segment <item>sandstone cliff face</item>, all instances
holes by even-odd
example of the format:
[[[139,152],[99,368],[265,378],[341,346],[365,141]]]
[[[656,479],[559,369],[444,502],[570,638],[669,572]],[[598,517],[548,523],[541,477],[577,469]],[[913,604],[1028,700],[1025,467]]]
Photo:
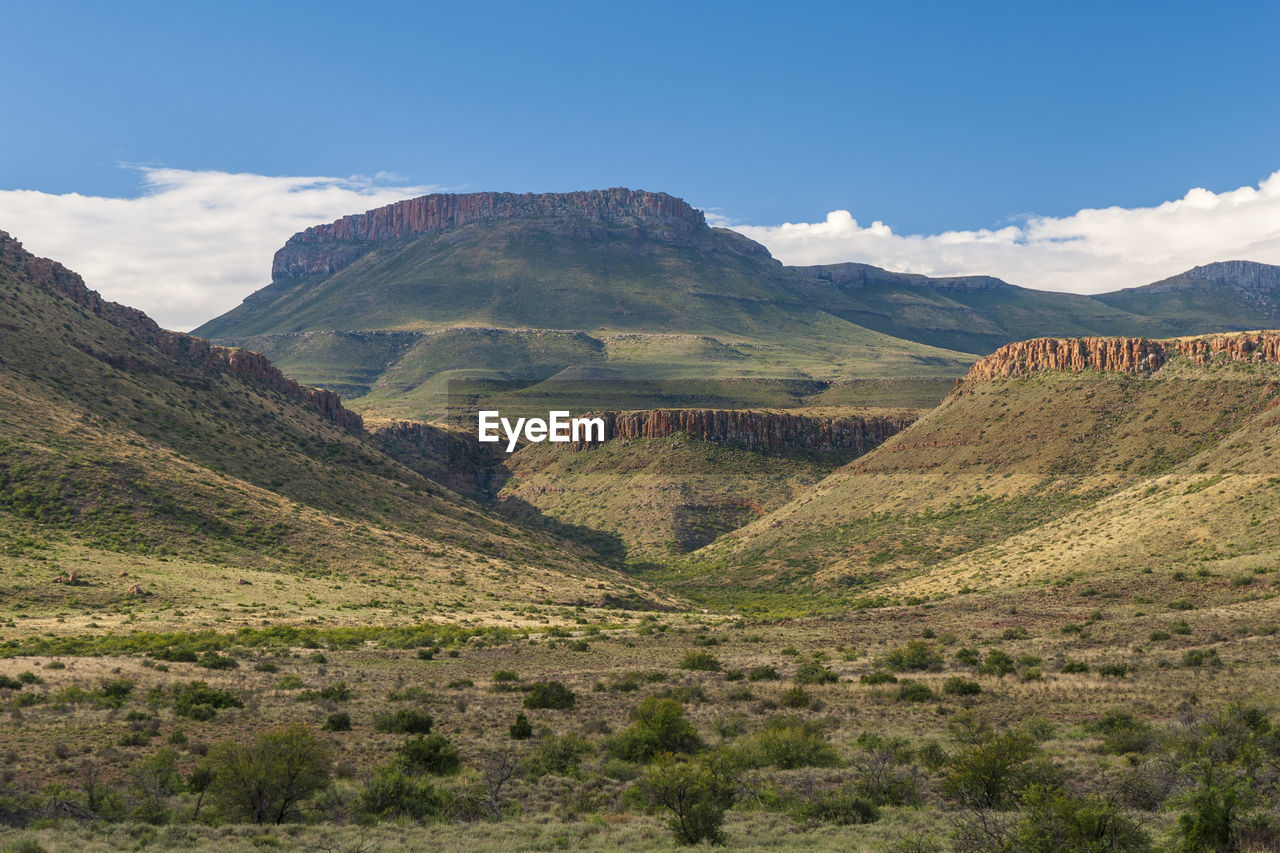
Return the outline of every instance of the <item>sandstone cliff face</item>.
[[[1044,371],[1148,373],[1159,369],[1175,356],[1184,356],[1195,364],[1203,365],[1220,361],[1239,362],[1280,363],[1280,331],[1261,331],[1207,336],[1189,339],[1153,340],[1141,338],[1043,338],[1009,344],[975,363],[965,378],[969,381],[985,381],[1003,377],[1024,377]]]
[[[910,425],[911,419],[903,417],[843,418],[819,418],[781,413],[729,410],[649,410],[633,412],[605,412],[600,415],[605,421],[605,440],[640,438],[661,438],[681,434],[751,450],[798,448],[817,450],[852,449],[863,453]],[[574,449],[584,449],[592,443],[578,442]]]
[[[680,199],[661,193],[614,188],[610,189],[552,194],[475,193],[469,194],[433,194],[396,203],[361,214],[349,215],[329,224],[311,227],[295,235],[274,255],[272,280],[318,274],[332,274],[353,262],[372,244],[418,234],[439,232],[473,223],[522,218],[555,217],[630,225],[646,229],[653,236],[670,239],[708,229],[703,214]]]
[[[103,299],[97,292],[88,289],[79,275],[48,259],[36,257],[25,251],[20,242],[0,230],[0,268],[16,274],[37,287],[60,295],[172,357],[184,359],[207,371],[224,370],[300,400],[337,425],[350,432],[359,433],[364,428],[360,416],[342,407],[337,393],[301,385],[283,374],[264,356],[247,350],[215,346],[201,338],[162,329],[144,312]],[[117,367],[132,369],[143,367],[139,358],[99,352],[85,342],[73,342],[83,351]]]

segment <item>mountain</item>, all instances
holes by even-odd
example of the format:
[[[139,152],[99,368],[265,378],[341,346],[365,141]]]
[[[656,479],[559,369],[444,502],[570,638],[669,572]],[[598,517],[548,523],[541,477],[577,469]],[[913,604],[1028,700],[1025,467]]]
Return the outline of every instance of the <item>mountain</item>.
[[[626,591],[635,587],[547,534],[522,529],[397,461],[363,429],[361,418],[343,406],[335,393],[299,385],[255,352],[217,347],[197,337],[162,330],[143,313],[103,300],[68,269],[26,253],[18,242],[0,232],[0,402],[7,425],[0,437],[0,539],[6,547],[0,585],[32,612],[55,612],[69,598],[117,612],[143,602],[154,608],[201,607],[207,619],[262,595],[252,585],[270,584],[275,615],[286,619],[348,607],[397,616],[448,609],[465,600],[481,612],[504,610],[538,600],[603,601],[597,586]],[[57,573],[78,575],[77,585],[49,585]]]
[[[290,239],[274,260],[272,282],[235,309],[199,328],[197,334],[263,351],[292,375],[360,398],[355,407],[380,417],[419,417],[439,409],[450,378],[486,379],[526,386],[555,377],[572,381],[773,378],[804,381],[883,375],[960,375],[973,356],[897,339],[858,326],[824,308],[825,285],[786,270],[761,246],[729,230],[708,227],[701,212],[663,193],[612,190],[532,196],[495,193],[425,196],[306,230]]]
[[[668,194],[616,188],[560,194],[433,194],[315,226],[292,237],[273,259],[272,283],[195,333],[264,353],[293,377],[346,394],[358,410],[375,419],[439,418],[462,400],[523,389],[534,397],[588,396],[592,408],[618,407],[617,397],[628,396],[635,407],[759,405],[759,397],[743,381],[768,379],[791,383],[792,397],[809,396],[807,383],[880,376],[960,376],[974,359],[1013,341],[1043,336],[1173,336],[1280,326],[1280,268],[1245,262],[1212,264],[1146,287],[1093,296],[1033,291],[987,276],[930,278],[853,263],[785,268],[762,246],[730,230],[709,227],[702,213]],[[635,382],[715,382],[702,398],[678,387],[637,387]]]
[[[827,285],[826,300],[820,303],[842,318],[889,335],[962,351],[987,354],[1012,341],[1050,335],[1176,335],[1176,329],[1136,310],[1107,303],[1096,297],[1021,288],[993,277],[977,276],[932,278],[920,275],[890,272],[867,264],[846,263],[793,268],[800,274]],[[1220,331],[1216,327],[1199,331]]]
[[[975,363],[966,380],[938,408],[786,504],[687,557],[681,572],[666,576],[708,595],[751,589],[781,593],[816,587],[867,595],[924,595],[1052,581],[1105,568],[1175,568],[1188,575],[1202,569],[1218,575],[1270,570],[1280,558],[1280,454],[1275,453],[1280,421],[1280,332],[1262,332],[1166,340],[1101,338],[1036,340],[1012,344]]]
[[[1280,327],[1280,266],[1237,260],[1204,265],[1156,283],[1098,296],[1098,300],[1116,308],[1155,318],[1171,329],[1171,334],[1190,334]]]

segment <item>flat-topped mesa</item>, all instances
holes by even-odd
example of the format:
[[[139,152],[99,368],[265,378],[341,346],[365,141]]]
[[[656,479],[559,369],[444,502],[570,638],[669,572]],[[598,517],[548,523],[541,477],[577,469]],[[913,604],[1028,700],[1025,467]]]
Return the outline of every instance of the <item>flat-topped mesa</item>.
[[[1025,377],[1045,371],[1148,373],[1163,367],[1173,356],[1184,356],[1193,363],[1202,365],[1217,361],[1265,363],[1280,363],[1280,331],[1259,331],[1163,340],[1101,337],[1075,338],[1043,338],[1011,343],[976,362],[966,376],[966,381],[977,382],[1006,377]]]
[[[272,280],[338,272],[367,251],[370,244],[421,234],[440,232],[477,222],[554,217],[641,227],[657,238],[669,240],[708,229],[703,213],[669,194],[620,188],[563,193],[525,194],[490,192],[463,194],[433,194],[403,201],[359,214],[349,215],[329,224],[314,226],[294,235],[274,256]]]
[[[910,425],[913,419],[905,417],[852,417],[823,418],[781,413],[735,410],[659,409],[630,412],[606,412],[595,415],[603,418],[605,425],[605,440],[622,439],[661,438],[682,434],[744,449],[757,451],[793,448],[816,450],[855,450],[861,453],[873,448]],[[596,443],[580,442],[571,446],[577,450],[586,449]]]

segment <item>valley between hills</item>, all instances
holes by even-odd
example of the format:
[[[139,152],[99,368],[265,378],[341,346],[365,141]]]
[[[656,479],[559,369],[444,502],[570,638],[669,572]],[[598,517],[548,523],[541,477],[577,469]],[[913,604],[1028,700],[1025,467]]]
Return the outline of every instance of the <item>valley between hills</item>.
[[[1102,850],[1274,850],[1279,837],[1280,331],[1280,268],[1243,261],[1209,264],[1164,281],[1091,297],[1033,291],[984,276],[936,279],[851,264],[791,268],[671,195],[614,189],[579,193],[431,195],[306,229],[277,252],[270,284],[190,335],[161,329],[141,312],[103,300],[74,273],[0,235],[0,683],[0,843],[56,849],[664,849],[674,843],[724,843],[735,849],[943,851]],[[607,418],[607,440],[587,446],[525,444],[512,454],[474,440],[478,408],[523,415],[563,408]]]

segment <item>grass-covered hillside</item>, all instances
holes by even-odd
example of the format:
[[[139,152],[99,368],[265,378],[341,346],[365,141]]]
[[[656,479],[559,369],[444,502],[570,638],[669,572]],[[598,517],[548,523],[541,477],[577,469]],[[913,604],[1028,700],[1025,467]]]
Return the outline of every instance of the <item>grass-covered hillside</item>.
[[[1049,372],[1025,378],[966,383],[927,416],[779,509],[692,555],[678,577],[713,594],[737,594],[744,586],[781,594],[820,586],[855,597],[914,596],[1083,578],[1100,567],[1241,575],[1273,565],[1280,552],[1276,521],[1280,486],[1273,408],[1280,392],[1280,375],[1274,365],[1227,363],[1196,365],[1178,357],[1151,374]]]
[[[171,622],[249,622],[250,614],[296,620],[322,613],[407,618],[429,611],[463,609],[478,615],[540,601],[602,600],[619,578],[566,550],[556,539],[517,528],[387,456],[342,410],[318,411],[311,396],[253,360],[262,376],[236,369],[197,340],[162,332],[142,314],[101,300],[70,271],[27,254],[7,234],[0,239],[0,402],[7,424],[0,438],[0,580],[11,616],[117,624],[133,611]],[[54,582],[75,573],[76,583]]]

